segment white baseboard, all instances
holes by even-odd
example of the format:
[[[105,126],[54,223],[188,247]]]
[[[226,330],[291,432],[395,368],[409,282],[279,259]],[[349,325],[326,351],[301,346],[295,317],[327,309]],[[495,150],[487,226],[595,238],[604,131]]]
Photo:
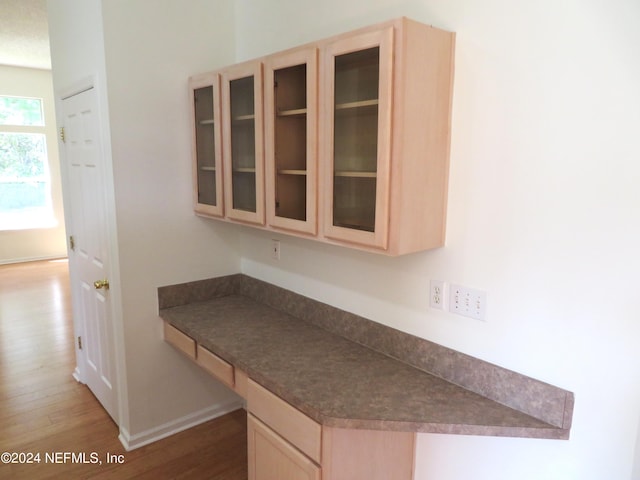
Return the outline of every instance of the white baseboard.
[[[19,258],[5,259],[0,260],[0,265],[8,265],[20,263],[25,263],[41,261],[60,260],[68,258],[64,255],[54,255],[52,256],[28,257]]]
[[[130,451],[180,432],[187,429],[213,419],[231,412],[243,407],[243,402],[235,399],[233,401],[215,405],[164,424],[131,436],[124,427],[120,427],[120,434],[118,438],[126,450]]]

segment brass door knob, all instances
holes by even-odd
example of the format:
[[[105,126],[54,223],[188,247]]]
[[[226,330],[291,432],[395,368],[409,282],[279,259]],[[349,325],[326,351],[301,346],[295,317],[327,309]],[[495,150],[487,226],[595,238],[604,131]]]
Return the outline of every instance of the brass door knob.
[[[109,288],[109,281],[106,279],[102,279],[104,280],[98,280],[94,282],[94,285],[95,289],[103,289],[108,290]]]

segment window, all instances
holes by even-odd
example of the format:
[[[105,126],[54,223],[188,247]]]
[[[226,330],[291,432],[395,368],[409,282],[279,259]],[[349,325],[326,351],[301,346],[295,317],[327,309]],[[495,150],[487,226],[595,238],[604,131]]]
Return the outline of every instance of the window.
[[[51,188],[46,146],[45,129],[42,99],[21,97],[0,96],[0,230],[13,230],[52,227],[56,225],[52,207]]]

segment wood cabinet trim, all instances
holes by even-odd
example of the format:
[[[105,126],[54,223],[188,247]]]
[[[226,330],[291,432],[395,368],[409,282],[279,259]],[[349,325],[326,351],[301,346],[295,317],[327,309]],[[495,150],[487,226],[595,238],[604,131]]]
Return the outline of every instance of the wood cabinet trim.
[[[235,372],[235,382],[234,389],[236,393],[244,399],[247,400],[248,380],[248,374],[244,371],[235,367],[234,374]]]

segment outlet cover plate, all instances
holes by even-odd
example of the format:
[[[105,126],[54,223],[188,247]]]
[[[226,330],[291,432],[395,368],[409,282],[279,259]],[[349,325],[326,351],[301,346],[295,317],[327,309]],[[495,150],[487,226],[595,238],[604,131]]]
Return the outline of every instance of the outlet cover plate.
[[[441,310],[445,310],[445,282],[440,280],[431,280],[430,283],[429,304],[431,308]]]
[[[455,284],[451,284],[450,288],[449,305],[449,311],[460,315],[478,320],[485,320],[486,314],[486,305],[487,303],[486,292],[479,290]]]

